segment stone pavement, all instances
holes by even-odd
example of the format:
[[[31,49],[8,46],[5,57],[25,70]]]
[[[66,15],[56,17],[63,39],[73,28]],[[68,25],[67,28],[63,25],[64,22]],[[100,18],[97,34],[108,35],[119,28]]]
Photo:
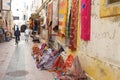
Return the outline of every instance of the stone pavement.
[[[8,42],[0,43],[0,80],[54,80],[54,77],[52,72],[44,71],[45,70],[40,70],[36,68],[35,62],[32,57],[31,54],[31,49],[33,44],[32,40],[30,40],[27,42],[25,42],[24,37],[22,34],[21,39],[17,47],[15,44],[15,42],[13,38],[10,42]]]

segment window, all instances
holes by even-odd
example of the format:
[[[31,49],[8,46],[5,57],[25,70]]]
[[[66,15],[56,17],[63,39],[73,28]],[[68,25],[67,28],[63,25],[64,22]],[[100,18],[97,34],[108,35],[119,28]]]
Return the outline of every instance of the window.
[[[13,20],[19,20],[19,16],[13,16]]]
[[[100,16],[101,18],[106,17],[115,16],[120,15],[120,0],[100,0]]]

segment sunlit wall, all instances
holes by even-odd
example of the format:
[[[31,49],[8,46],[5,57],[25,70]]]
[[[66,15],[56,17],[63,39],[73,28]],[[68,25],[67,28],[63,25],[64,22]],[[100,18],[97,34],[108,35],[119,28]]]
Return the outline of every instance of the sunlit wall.
[[[16,17],[19,17],[19,20],[14,20],[14,22],[13,20],[14,24],[20,25],[19,26],[25,23],[25,20],[26,22],[29,18],[31,13],[31,9],[33,0],[12,0],[11,7],[12,15]]]

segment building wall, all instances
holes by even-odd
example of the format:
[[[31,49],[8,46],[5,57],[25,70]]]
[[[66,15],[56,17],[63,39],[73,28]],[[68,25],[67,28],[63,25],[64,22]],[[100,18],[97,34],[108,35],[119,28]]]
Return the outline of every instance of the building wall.
[[[70,54],[78,55],[82,66],[85,71],[88,75],[89,76],[94,80],[119,80],[120,78],[120,57],[119,59],[120,53],[120,42],[119,44],[120,38],[120,20],[120,16],[115,16],[100,18],[100,1],[103,1],[101,0],[91,0],[91,37],[90,41],[87,41],[87,42],[80,39],[80,31],[81,33],[80,27],[80,23],[77,24],[79,24],[78,27],[78,28],[77,47],[77,51],[72,51],[68,49],[66,49],[66,51],[69,55]],[[102,14],[106,14],[104,11]],[[79,19],[79,21],[80,22],[80,18]],[[104,1],[106,0],[102,0]],[[79,14],[79,18],[80,16]]]
[[[120,16],[115,16],[100,18],[100,0],[91,0],[91,40],[86,42],[80,39],[80,31],[78,31],[78,48],[76,54],[79,56],[81,64],[86,73],[95,80],[119,80],[120,78],[120,45],[120,27]],[[80,30],[80,27],[77,28]],[[104,14],[106,14],[105,12]]]

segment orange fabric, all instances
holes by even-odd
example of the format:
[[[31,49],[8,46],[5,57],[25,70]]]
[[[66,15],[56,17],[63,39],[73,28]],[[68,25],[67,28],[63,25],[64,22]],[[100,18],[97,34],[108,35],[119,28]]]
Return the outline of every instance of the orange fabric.
[[[73,55],[70,54],[66,60],[64,65],[67,67],[70,67],[72,64],[74,57],[73,59]]]
[[[64,64],[63,69],[63,70],[61,71],[66,72],[66,69],[70,67],[71,67],[72,63],[74,58],[73,55],[70,54],[66,60]]]
[[[65,34],[66,21],[67,19],[66,20],[67,16],[66,13],[67,15],[68,4],[68,0],[59,0],[59,10],[58,8],[59,15],[58,13],[59,17],[59,32],[62,34],[58,36],[62,38],[64,38]]]
[[[38,51],[38,56],[42,56],[42,50],[40,48]]]
[[[39,49],[38,45],[36,44],[32,47],[32,51],[33,53],[32,54],[33,56],[38,53]]]

